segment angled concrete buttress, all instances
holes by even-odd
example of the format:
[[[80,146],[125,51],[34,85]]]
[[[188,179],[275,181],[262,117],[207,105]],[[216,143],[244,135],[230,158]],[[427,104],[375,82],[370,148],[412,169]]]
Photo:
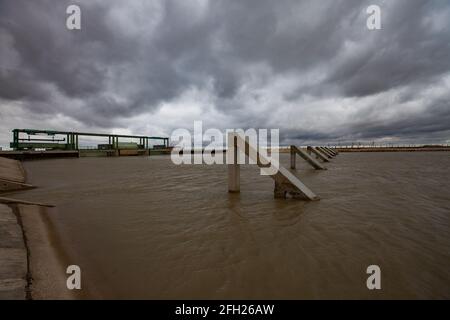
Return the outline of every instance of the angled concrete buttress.
[[[334,155],[329,151],[325,148],[323,147],[317,147],[317,149],[318,149],[329,158],[331,159],[334,158]]]
[[[327,156],[318,150],[317,151],[316,147],[309,146],[308,145],[307,150],[309,154],[313,153],[317,156],[315,157],[318,158],[325,162],[329,162],[330,161]]]
[[[287,194],[289,194],[294,198],[309,200],[319,200],[319,197],[315,194],[294,175],[290,171],[283,167],[276,161],[273,159],[269,160],[257,150],[257,147],[253,146],[249,141],[238,134],[233,132],[228,132],[228,139],[227,161],[228,165],[228,180],[229,192],[240,192],[240,182],[238,156],[238,152],[242,152],[255,162],[263,170],[268,170],[267,173],[275,181],[274,194],[274,198],[286,198]],[[272,170],[271,166],[278,168],[274,174],[270,174]]]
[[[323,147],[330,152],[333,156],[337,156],[337,152],[332,149],[328,147]]]
[[[314,168],[317,170],[327,170],[326,168],[308,154],[308,153],[301,149],[296,147],[296,146],[291,145],[290,147],[290,151],[291,169],[296,169],[296,157],[297,153],[300,156]]]
[[[322,147],[317,147],[318,150],[324,154],[329,158],[331,158],[329,159],[333,158],[333,156],[329,151]]]

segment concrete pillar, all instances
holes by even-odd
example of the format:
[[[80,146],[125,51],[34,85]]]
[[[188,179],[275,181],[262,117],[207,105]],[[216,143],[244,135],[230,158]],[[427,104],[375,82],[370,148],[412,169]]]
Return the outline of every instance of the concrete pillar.
[[[227,162],[228,164],[228,186],[229,192],[236,193],[240,192],[240,166],[238,163],[238,153],[239,151],[237,147],[237,137],[233,133],[229,133],[228,136]]]
[[[297,147],[293,146],[290,146],[290,168],[292,169],[296,169],[296,155],[295,148]]]
[[[15,130],[13,130],[13,143],[12,148],[13,146],[14,150],[17,150],[19,145],[19,132]]]

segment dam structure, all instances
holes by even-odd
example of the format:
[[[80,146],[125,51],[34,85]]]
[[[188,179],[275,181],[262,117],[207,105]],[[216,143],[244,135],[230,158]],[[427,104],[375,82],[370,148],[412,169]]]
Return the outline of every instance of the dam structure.
[[[108,156],[145,156],[170,153],[169,141],[168,137],[134,135],[100,133],[65,131],[34,129],[14,129],[12,132],[12,142],[9,144],[13,151],[2,151],[0,155],[5,157],[22,160],[36,158],[73,157],[79,157],[92,156],[97,157]],[[106,143],[100,143],[93,147],[86,148],[80,146],[80,137],[98,140],[104,140]],[[135,142],[124,141],[124,139],[139,141]],[[159,144],[151,145],[156,140]]]

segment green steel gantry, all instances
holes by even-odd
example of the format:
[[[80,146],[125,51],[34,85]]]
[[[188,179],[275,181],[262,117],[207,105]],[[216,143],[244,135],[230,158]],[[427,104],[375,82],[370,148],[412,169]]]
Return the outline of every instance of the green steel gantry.
[[[13,137],[13,141],[9,146],[15,150],[34,149],[34,148],[47,149],[78,150],[79,148],[79,136],[108,137],[110,149],[119,149],[119,138],[126,138],[139,139],[139,147],[143,149],[149,149],[149,140],[160,140],[164,141],[164,147],[169,148],[169,138],[165,137],[140,136],[130,135],[107,134],[97,133],[75,132],[48,130],[30,129],[12,129]],[[29,136],[34,136],[44,134],[53,138],[46,138],[32,138]],[[67,137],[64,139],[55,139],[55,135],[62,135]],[[20,133],[28,134],[28,138],[21,138]],[[58,143],[62,141],[66,143]]]

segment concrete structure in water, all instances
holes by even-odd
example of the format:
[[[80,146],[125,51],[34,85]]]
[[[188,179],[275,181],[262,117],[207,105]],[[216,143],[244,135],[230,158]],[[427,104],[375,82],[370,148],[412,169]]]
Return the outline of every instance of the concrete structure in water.
[[[323,147],[325,150],[329,152],[332,157],[334,157],[338,155],[331,149],[327,147]]]
[[[306,152],[303,150],[292,145],[291,147],[290,145],[290,157],[291,169],[296,169],[296,155],[300,156],[308,163],[314,168],[317,170],[327,170],[326,168],[313,158]]]
[[[334,156],[337,156],[339,153],[335,150],[331,148],[327,147],[325,148],[330,151]]]
[[[328,156],[327,156],[317,149],[316,147],[308,146],[307,149],[309,155],[311,155],[313,153],[315,154],[316,158],[320,159],[325,162],[329,162]]]
[[[258,166],[263,169],[275,165],[278,169],[276,173],[269,176],[274,180],[275,185],[274,190],[274,198],[286,198],[288,194],[295,198],[310,200],[319,200],[319,197],[315,194],[294,175],[288,170],[278,163],[271,162],[260,153],[255,146],[251,145],[247,140],[236,133],[230,132],[228,135],[228,143],[229,143],[227,152],[228,174],[228,184],[229,192],[234,193],[240,192],[240,166],[238,162],[238,155],[240,151],[257,163]]]
[[[335,156],[333,154],[323,147],[316,147],[316,148],[330,159],[331,159]]]

